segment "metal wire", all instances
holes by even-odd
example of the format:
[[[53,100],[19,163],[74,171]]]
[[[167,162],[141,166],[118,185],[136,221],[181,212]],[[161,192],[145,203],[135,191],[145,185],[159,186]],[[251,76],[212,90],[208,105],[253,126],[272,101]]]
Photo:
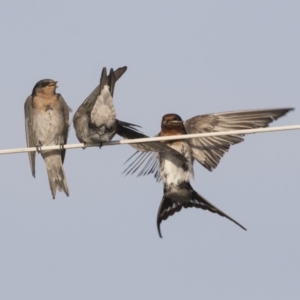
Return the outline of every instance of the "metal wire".
[[[237,130],[218,132],[191,134],[171,136],[155,137],[144,138],[134,139],[127,139],[112,141],[104,144],[101,146],[115,145],[130,144],[134,144],[150,142],[158,141],[177,140],[206,137],[217,136],[231,135],[242,134],[249,134],[260,133],[281,131],[298,130],[300,129],[300,125],[289,125],[291,126],[272,127],[251,129]],[[32,147],[28,148],[24,148],[8,149],[0,150],[0,154],[11,154],[37,151],[37,147]],[[73,149],[86,147],[81,143],[79,144],[67,144],[63,146],[64,149]],[[45,146],[39,147],[39,150],[52,150],[61,149],[62,147],[61,145],[55,145],[51,146]],[[85,145],[88,147],[99,147],[99,143],[94,145]]]

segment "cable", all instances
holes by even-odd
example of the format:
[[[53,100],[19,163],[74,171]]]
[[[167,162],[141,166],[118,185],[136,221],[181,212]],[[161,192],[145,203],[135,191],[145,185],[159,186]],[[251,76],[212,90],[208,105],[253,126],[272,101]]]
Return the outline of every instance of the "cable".
[[[141,143],[158,141],[177,140],[206,137],[217,136],[244,134],[249,134],[260,133],[281,131],[296,130],[300,130],[300,125],[289,125],[291,126],[272,127],[251,129],[237,130],[226,131],[205,133],[191,134],[171,136],[155,137],[144,138],[136,139],[126,139],[113,141],[103,144],[103,146],[113,145],[132,144],[136,144]],[[24,148],[8,149],[0,150],[0,154],[11,154],[37,151],[37,147],[32,147],[28,148]],[[86,147],[81,143],[79,144],[67,144],[63,146],[64,149],[73,149]],[[61,149],[62,147],[61,145],[56,145],[52,146],[45,146],[39,147],[39,150],[52,150]],[[93,145],[85,145],[88,147],[100,146],[97,144]]]

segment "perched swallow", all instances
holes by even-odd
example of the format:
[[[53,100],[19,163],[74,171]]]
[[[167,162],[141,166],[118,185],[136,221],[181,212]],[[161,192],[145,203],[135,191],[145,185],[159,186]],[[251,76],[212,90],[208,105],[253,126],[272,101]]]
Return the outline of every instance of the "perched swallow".
[[[53,150],[41,151],[41,154],[45,162],[47,170],[51,192],[54,200],[56,194],[56,190],[61,191],[63,190],[68,197],[69,193],[66,177],[63,167],[65,152],[63,146],[67,141],[69,125],[69,115],[70,109],[61,95],[56,93],[57,82],[51,79],[44,79],[37,82],[33,89],[32,94],[26,99],[24,107],[25,109],[25,122],[27,146],[30,147],[37,147],[38,152],[41,146],[58,145],[62,145],[62,150]],[[35,152],[28,152],[32,174],[35,178]]]
[[[207,169],[211,171],[216,168],[223,155],[229,150],[230,146],[239,143],[243,141],[243,135],[233,135],[198,138],[184,140],[166,141],[164,142],[184,156],[187,162],[178,161],[171,153],[160,153],[158,154],[140,153],[124,172],[127,174],[134,173],[141,167],[143,168],[138,175],[145,175],[153,173],[157,181],[162,181],[164,185],[164,195],[160,205],[157,217],[157,225],[159,234],[161,238],[160,226],[161,222],[182,209],[182,208],[193,207],[201,208],[216,213],[229,219],[244,229],[245,228],[213,205],[195,191],[190,184],[190,179],[194,177],[193,168],[194,158]],[[161,130],[158,136],[163,136],[180,135],[197,133],[225,131],[239,129],[245,129],[265,127],[273,121],[293,110],[292,108],[284,108],[280,109],[256,110],[250,110],[229,112],[199,116],[194,117],[184,122],[177,114],[168,114],[162,117]],[[129,160],[134,157],[135,153]]]
[[[112,68],[108,76],[107,73],[106,68],[103,68],[99,84],[86,99],[78,109],[74,115],[73,122],[78,140],[86,145],[92,145],[96,144],[101,146],[103,143],[108,142],[117,134],[127,139],[145,138],[148,137],[137,130],[138,125],[118,120],[116,117],[116,113],[113,102],[113,94],[116,81],[124,74],[128,67],[123,67],[114,71]],[[133,144],[130,145],[139,151],[172,152],[180,161],[185,161],[184,157],[170,147],[160,142],[149,142],[151,143]]]

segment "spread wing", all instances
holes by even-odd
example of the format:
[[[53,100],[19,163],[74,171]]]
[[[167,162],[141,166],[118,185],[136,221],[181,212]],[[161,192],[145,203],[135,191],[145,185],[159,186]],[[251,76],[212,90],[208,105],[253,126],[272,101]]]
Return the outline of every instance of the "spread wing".
[[[137,174],[138,178],[140,176],[148,175],[154,173],[154,176],[158,182],[162,180],[161,179],[159,169],[159,155],[158,153],[148,152],[142,152],[136,151],[132,156],[127,159],[126,163],[131,162],[123,172],[123,174],[127,175],[129,174],[133,174],[139,170]]]
[[[62,98],[61,94],[58,94],[58,100],[61,105],[64,118],[64,130],[63,134],[64,140],[64,144],[67,144],[68,133],[70,124],[69,123],[69,114],[72,110],[67,104],[63,97]],[[64,163],[64,160],[66,151],[64,148],[61,153],[62,163]]]
[[[161,222],[174,214],[182,209],[182,207],[185,208],[193,207],[198,208],[209,211],[213,213],[217,213],[219,215],[228,219],[246,231],[246,228],[225,213],[208,201],[195,191],[192,188],[188,183],[186,187],[192,190],[192,199],[185,203],[180,203],[174,202],[166,197],[163,197],[158,211],[157,218],[157,227],[159,235],[162,238],[160,227]]]
[[[177,158],[183,161],[186,161],[184,157],[177,151],[173,149],[167,145],[161,142],[146,142],[144,143],[130,144],[132,147],[139,151],[146,152],[150,151],[157,152],[167,152],[165,151],[172,152],[175,156],[176,154]],[[136,129],[135,127],[141,127],[139,126],[134,124],[128,123],[121,121],[118,120],[118,129],[117,133],[121,136],[126,139],[148,138],[149,136],[145,135]]]
[[[266,127],[273,121],[285,115],[294,108],[281,108],[277,109],[247,110],[220,113],[197,116],[187,120],[184,124],[187,134],[214,132],[218,132],[232,130],[257,128]],[[217,167],[218,164],[223,156],[229,149],[231,145],[234,145],[243,141],[243,134],[237,135],[219,136],[189,139],[189,143],[192,149],[193,157],[201,164],[210,171]]]
[[[126,175],[133,174],[139,170],[137,176],[141,176],[150,174],[154,173],[154,177],[155,177],[157,181],[160,181],[159,162],[159,153],[166,152],[173,153],[171,154],[184,164],[186,162],[186,158],[182,154],[165,144],[161,142],[146,142],[148,143],[129,144],[137,150],[125,163],[129,163],[128,167],[122,172]],[[145,138],[149,137],[137,131],[135,128],[132,128],[132,124],[126,123],[131,126],[124,126],[120,127],[118,134],[127,139]]]
[[[26,99],[24,107],[25,115],[25,127],[26,135],[27,147],[34,147],[36,146],[33,135],[32,124],[32,96],[30,96]],[[36,152],[28,152],[31,170],[33,176],[35,177],[35,156]]]

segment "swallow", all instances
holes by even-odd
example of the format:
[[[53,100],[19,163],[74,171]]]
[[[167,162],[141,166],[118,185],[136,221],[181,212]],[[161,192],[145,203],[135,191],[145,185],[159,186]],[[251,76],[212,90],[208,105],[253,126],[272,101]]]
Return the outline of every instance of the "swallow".
[[[156,154],[140,153],[126,169],[125,174],[132,174],[142,167],[138,175],[139,176],[153,173],[157,181],[162,181],[164,188],[164,195],[159,208],[157,218],[157,225],[159,236],[162,237],[160,229],[161,222],[174,214],[184,208],[192,207],[201,208],[220,215],[232,221],[243,229],[247,230],[240,224],[209,202],[192,188],[190,181],[194,177],[193,164],[195,159],[208,170],[211,171],[217,167],[224,154],[229,150],[230,146],[242,142],[244,135],[237,134],[235,135],[195,138],[185,140],[165,141],[164,143],[171,147],[186,158],[186,162],[179,161],[170,153],[162,153]],[[282,108],[278,109],[250,110],[228,112],[198,116],[191,118],[184,122],[178,114],[168,114],[163,116],[161,124],[161,130],[158,136],[167,136],[209,132],[213,132],[266,127],[273,121],[285,115],[294,108]],[[137,152],[127,160],[130,161],[137,153]]]
[[[31,95],[26,99],[24,107],[25,111],[25,123],[27,146],[30,147],[36,147],[38,152],[40,152],[45,162],[47,170],[50,187],[53,198],[54,200],[56,195],[56,190],[60,191],[64,191],[67,196],[69,196],[69,191],[63,164],[66,150],[62,147],[67,141],[69,126],[69,113],[71,110],[61,95],[56,93],[57,81],[50,79],[44,79],[37,82],[34,87]],[[29,152],[29,158],[32,175],[35,177],[35,152]],[[39,151],[41,146],[48,146],[50,145],[61,145],[62,149],[58,150]]]
[[[118,120],[116,117],[116,112],[113,101],[114,88],[117,81],[125,72],[127,69],[126,65],[116,70],[110,69],[110,72],[107,76],[107,70],[103,67],[99,85],[94,89],[77,110],[73,118],[73,122],[78,140],[85,145],[97,145],[101,147],[103,143],[109,142],[117,134],[122,137],[128,139],[144,138],[148,137],[139,131],[140,126],[130,123]],[[149,142],[151,143],[131,144],[136,150],[146,152],[172,152],[180,161],[185,161],[185,158],[176,151],[164,144],[159,142]]]

